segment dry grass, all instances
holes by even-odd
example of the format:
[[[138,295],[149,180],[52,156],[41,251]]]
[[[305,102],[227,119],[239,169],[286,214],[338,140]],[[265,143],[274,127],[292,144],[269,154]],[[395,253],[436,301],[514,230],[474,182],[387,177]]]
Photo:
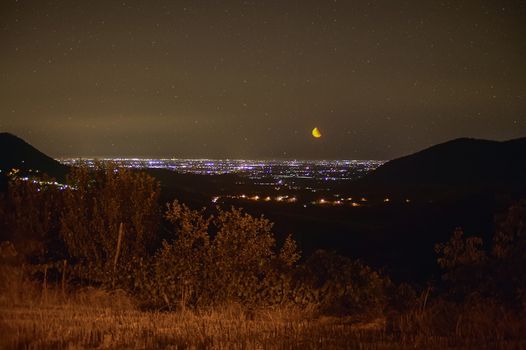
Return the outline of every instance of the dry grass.
[[[526,349],[525,327],[523,323],[505,313],[500,314],[498,306],[484,305],[477,309],[470,309],[463,318],[452,320],[438,315],[448,315],[447,305],[440,305],[421,311],[361,323],[349,318],[313,317],[312,313],[297,309],[281,308],[248,312],[239,306],[231,305],[222,309],[211,309],[198,312],[185,311],[173,312],[141,312],[123,292],[111,292],[90,288],[64,294],[58,286],[44,290],[42,285],[32,283],[15,274],[0,292],[0,349],[84,349],[88,348],[109,349],[316,349],[324,348],[365,349],[473,349]]]
[[[319,324],[308,321],[295,322],[270,320],[247,320],[241,317],[227,317],[230,315],[196,315],[185,313],[150,313],[134,311],[118,311],[109,308],[70,307],[18,308],[3,310],[1,330],[4,334],[1,346],[8,348],[53,349],[108,348],[166,349],[207,348],[230,349],[290,348],[299,347],[303,348],[340,347],[369,343],[368,337],[357,332],[351,341],[343,338],[347,334],[344,326],[333,324]]]
[[[115,349],[293,349],[345,348],[350,349],[402,349],[409,348],[432,349],[454,348],[458,349],[481,348],[493,349],[526,348],[524,340],[500,338],[485,339],[466,336],[440,336],[424,331],[409,330],[404,333],[386,330],[383,320],[365,324],[352,323],[342,318],[302,318],[297,314],[282,310],[266,311],[248,315],[239,308],[234,307],[200,313],[186,312],[161,313],[157,312],[144,312],[134,309],[126,299],[98,291],[90,291],[60,304],[41,304],[10,306],[4,305],[0,310],[0,349],[83,349],[88,348]],[[97,302],[96,306],[90,306],[89,302]],[[105,307],[99,306],[104,298]]]

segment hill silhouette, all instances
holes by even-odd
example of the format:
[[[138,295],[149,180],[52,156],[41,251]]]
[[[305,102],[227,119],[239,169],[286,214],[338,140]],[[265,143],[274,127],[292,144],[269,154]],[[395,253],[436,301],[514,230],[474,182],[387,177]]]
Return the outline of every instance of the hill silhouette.
[[[379,188],[393,191],[400,190],[442,188],[492,188],[511,188],[524,187],[524,180],[526,176],[526,137],[503,142],[465,138],[461,138],[439,144],[410,155],[395,159],[384,164],[363,178],[354,183],[363,188]]]
[[[20,169],[21,174],[27,174],[34,171],[45,174],[58,180],[64,180],[69,168],[50,157],[46,155],[22,139],[10,133],[0,133],[0,169],[5,180],[5,174],[12,169]]]

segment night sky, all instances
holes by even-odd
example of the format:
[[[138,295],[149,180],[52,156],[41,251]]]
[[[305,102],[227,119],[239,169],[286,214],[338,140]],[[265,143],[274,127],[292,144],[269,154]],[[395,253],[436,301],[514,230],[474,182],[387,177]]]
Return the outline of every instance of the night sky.
[[[500,140],[526,136],[526,1],[518,1],[268,1],[44,1],[0,1],[0,130],[15,133],[53,157],[74,156],[208,157],[212,158],[391,159],[455,137],[473,137]],[[314,140],[310,131],[317,125],[324,136]]]

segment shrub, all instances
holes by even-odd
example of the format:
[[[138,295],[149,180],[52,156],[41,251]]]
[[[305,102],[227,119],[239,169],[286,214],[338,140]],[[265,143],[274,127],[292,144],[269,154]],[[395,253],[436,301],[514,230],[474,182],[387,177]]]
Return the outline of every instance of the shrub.
[[[294,265],[300,256],[293,239],[288,237],[280,252],[276,253],[274,236],[271,231],[272,225],[267,219],[254,217],[238,209],[223,210],[218,208],[215,216],[206,216],[204,211],[191,210],[186,206],[175,201],[167,207],[166,218],[175,228],[175,239],[171,242],[163,242],[162,248],[155,254],[148,271],[157,288],[144,288],[146,292],[151,293],[148,299],[156,301],[157,306],[177,307],[177,305],[184,307],[189,306],[194,307],[234,303],[251,306],[272,304],[277,302],[274,282],[284,281],[283,274]],[[279,285],[283,297],[284,282]]]
[[[296,272],[294,296],[296,302],[305,305],[315,305],[319,312],[336,315],[367,314],[376,316],[382,313],[387,303],[389,280],[369,267],[357,261],[321,250],[312,254],[307,260]]]
[[[463,229],[457,228],[448,242],[435,245],[435,250],[438,256],[437,261],[440,267],[445,270],[442,278],[446,285],[450,290],[451,295],[457,298],[464,298],[471,293],[478,291],[486,278],[485,273],[487,270],[487,255],[483,247],[483,240],[479,237],[474,236],[470,237],[464,237]]]
[[[203,297],[205,286],[211,282],[206,280],[207,271],[210,267],[210,238],[208,233],[211,217],[205,217],[203,211],[195,211],[175,201],[168,205],[165,217],[175,228],[176,238],[170,243],[164,241],[152,260],[149,268],[151,279],[154,285],[145,280],[142,287],[150,296],[149,303],[159,306],[163,305],[170,308],[176,306],[197,305]]]
[[[0,209],[1,219],[0,227],[3,231],[2,239],[12,241],[20,255],[26,259],[38,263],[61,255],[61,250],[57,238],[59,223],[59,210],[62,204],[62,196],[58,187],[47,183],[53,181],[45,177],[41,179],[32,178],[22,179],[15,176],[10,179],[7,192],[0,201]]]
[[[73,168],[68,176],[69,188],[64,191],[64,203],[61,214],[61,235],[66,245],[69,255],[88,279],[104,284],[114,283],[116,279],[121,282],[129,276],[130,267],[136,259],[145,258],[154,247],[156,242],[159,213],[158,201],[159,195],[159,184],[155,179],[143,173],[108,165],[98,164],[93,172],[85,166]]]
[[[497,220],[496,229],[491,246],[485,249],[481,238],[475,236],[464,238],[461,230],[457,229],[449,241],[445,243],[436,245],[436,251],[438,255],[438,263],[444,270],[443,278],[450,294],[460,299],[475,298],[496,298],[504,303],[523,304],[526,299],[526,254],[526,201],[521,201],[512,205],[502,217]]]

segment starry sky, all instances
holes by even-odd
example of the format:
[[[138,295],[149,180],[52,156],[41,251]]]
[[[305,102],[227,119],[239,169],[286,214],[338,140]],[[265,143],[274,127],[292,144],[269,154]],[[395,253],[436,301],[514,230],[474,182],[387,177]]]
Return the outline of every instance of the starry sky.
[[[108,156],[228,158],[366,159],[391,159],[458,136],[502,140],[526,136],[526,1],[390,1],[297,0],[223,1],[141,1],[1,0],[0,5],[0,130],[14,133],[53,157]],[[315,140],[310,132],[316,125],[324,134]]]

